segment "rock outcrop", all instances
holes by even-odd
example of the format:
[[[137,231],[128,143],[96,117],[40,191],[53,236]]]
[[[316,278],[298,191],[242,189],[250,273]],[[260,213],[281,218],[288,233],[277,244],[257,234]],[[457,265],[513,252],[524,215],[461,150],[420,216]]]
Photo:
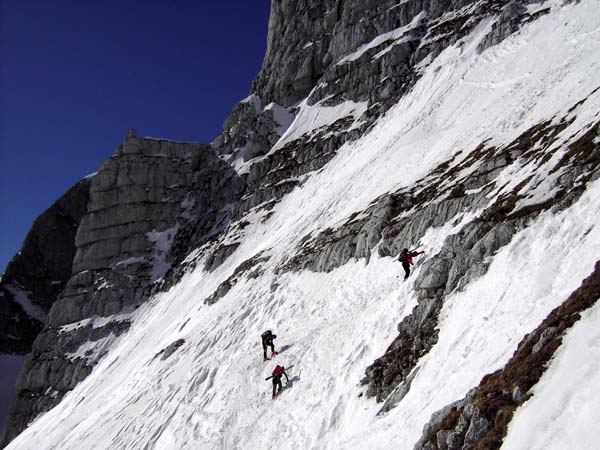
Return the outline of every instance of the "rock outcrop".
[[[348,0],[342,1],[287,0],[273,3],[270,17],[267,50],[261,71],[253,83],[253,90],[267,103],[274,102],[287,108],[310,95],[308,102],[313,104],[325,99],[336,102],[347,100],[368,101],[375,117],[392,105],[410,88],[423,66],[474,29],[482,20],[498,15],[491,32],[481,49],[497,44],[520,28],[521,24],[539,17],[545,10],[529,13],[525,5],[535,1],[509,2],[495,0],[477,1],[469,0],[447,1],[412,0],[404,1],[394,0],[372,1]]]
[[[245,162],[266,154],[285,132],[293,120],[294,116],[291,112],[275,103],[263,105],[261,100],[256,94],[252,94],[245,100],[236,104],[230,115],[223,124],[224,131],[213,141],[212,145],[219,154],[226,156],[228,162],[238,166]]]
[[[154,282],[161,278],[193,249],[200,246],[228,225],[231,214],[230,204],[238,201],[245,185],[231,167],[217,156],[209,145],[140,138],[131,133],[112,157],[105,161],[91,181],[87,210],[81,219],[74,242],[76,250],[72,256],[72,272],[65,288],[50,310],[43,329],[34,343],[32,352],[16,385],[16,398],[12,402],[2,442],[7,443],[38,414],[52,407],[70,390],[88,375],[107,345],[129,328],[128,314],[148,298]]]
[[[34,339],[42,327],[47,314],[66,284],[71,274],[71,269],[76,250],[75,241],[76,232],[85,213],[89,199],[89,192],[92,176],[80,181],[37,218],[27,236],[19,253],[10,261],[0,283],[0,354],[25,354],[30,352]]]
[[[242,161],[246,163],[240,173],[247,186],[242,199],[234,208],[234,220],[243,224],[245,213],[256,208],[269,209],[277,201],[330,161],[344,144],[358,138],[369,131],[374,122],[414,85],[425,66],[446,48],[456,43],[484,21],[497,17],[495,23],[510,22],[510,32],[518,30],[519,25],[540,16],[540,12],[531,15],[521,3],[508,7],[505,2],[495,0],[443,2],[390,0],[382,2],[287,0],[273,4],[269,26],[268,47],[262,69],[253,83],[251,96],[236,105],[224,125],[224,132],[213,141],[212,147],[229,162],[239,168]],[[364,113],[358,117],[350,115],[325,125],[310,133],[274,144],[303,108],[297,104],[302,103],[327,108],[346,102],[366,105]],[[366,256],[379,237],[366,230],[370,245],[360,245],[345,251],[347,255]],[[230,239],[224,239],[222,244],[211,249],[217,262],[225,258],[234,250]],[[497,44],[510,34],[505,26],[500,36],[496,34],[489,46]],[[384,214],[386,206],[379,204],[373,208]],[[518,20],[509,11],[519,10]]]
[[[410,90],[426,66],[445,49],[458,42],[484,21],[496,17],[486,46],[495,45],[517,30],[521,24],[539,17],[544,11],[530,14],[523,4],[492,0],[481,2],[466,0],[442,2],[422,0],[342,1],[285,0],[273,3],[269,25],[268,45],[262,69],[254,81],[251,96],[236,105],[224,125],[224,132],[213,141],[212,146],[230,162],[249,161],[242,174],[248,185],[242,204],[237,207],[238,216],[259,205],[266,206],[287,193],[300,183],[301,177],[323,167],[344,143],[358,138],[368,131],[376,120]],[[299,136],[273,148],[275,142],[281,136],[301,109],[298,104],[317,105],[325,108],[349,101],[366,104],[366,111],[358,118],[350,116],[318,129],[316,134]]]

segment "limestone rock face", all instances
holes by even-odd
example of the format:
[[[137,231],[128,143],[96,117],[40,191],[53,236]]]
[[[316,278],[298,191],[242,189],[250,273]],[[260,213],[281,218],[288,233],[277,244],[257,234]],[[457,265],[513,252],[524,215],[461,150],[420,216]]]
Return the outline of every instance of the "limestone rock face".
[[[38,414],[55,405],[64,395],[89,374],[106,347],[129,328],[128,314],[148,298],[154,282],[166,275],[170,267],[227,225],[232,211],[227,205],[238,200],[245,186],[234,170],[217,156],[209,145],[140,138],[130,135],[111,158],[105,161],[91,182],[87,207],[73,240],[72,272],[64,290],[50,310],[43,330],[36,340],[30,357],[26,360],[24,372],[17,382],[16,399],[12,402],[3,440],[7,443]]]
[[[267,41],[267,49],[262,68],[253,85],[253,91],[258,93],[267,102],[275,102],[284,106],[289,106],[301,99],[306,97],[323,71],[323,62],[329,46],[329,38],[338,20],[338,2],[331,0],[324,1],[312,0],[286,0],[272,3]]]
[[[497,15],[496,25],[486,46],[494,45],[518,29],[521,24],[534,19],[520,2],[508,5],[502,0],[455,0],[451,1],[415,0],[344,1],[282,0],[272,4],[268,35],[268,45],[262,68],[252,85],[251,95],[236,105],[224,124],[224,131],[212,143],[213,148],[235,166],[248,161],[243,176],[248,183],[243,205],[236,209],[243,212],[256,206],[272,204],[298,184],[298,177],[319,169],[330,160],[344,143],[359,137],[412,87],[425,67],[446,48],[458,42],[484,20]],[[340,120],[320,130],[320,135],[305,135],[279,146],[273,151],[274,145],[301,109],[302,105],[334,106],[347,101],[366,103],[367,109],[358,120]]]
[[[496,45],[513,33],[518,30],[521,23],[533,19],[527,14],[527,10],[523,3],[533,3],[531,2],[509,2],[503,9],[497,20],[493,25],[491,30],[478,47],[478,51],[482,51],[491,46]],[[549,12],[549,8],[538,11],[535,15],[537,17]]]
[[[41,330],[45,316],[66,284],[71,274],[71,268],[76,249],[75,244],[75,236],[80,223],[86,211],[91,181],[91,177],[80,181],[36,219],[19,252],[10,262],[0,282],[0,353],[9,354],[24,354],[29,352],[36,335]]]
[[[88,212],[83,219],[76,238],[77,251],[73,261],[73,274],[57,308],[52,309],[47,325],[58,326],[87,318],[92,315],[109,316],[141,303],[147,286],[163,276],[174,262],[186,253],[181,244],[183,235],[187,245],[200,244],[204,235],[214,226],[227,221],[229,211],[222,208],[235,199],[243,189],[243,184],[232,169],[217,157],[208,145],[129,137],[118,149],[115,155],[104,162],[91,186]]]
[[[414,67],[429,56],[437,56],[444,48],[456,42],[476,26],[480,19],[492,14],[503,13],[487,46],[494,45],[519,28],[520,21],[527,20],[528,16],[522,4],[490,0],[479,2],[468,0],[439,1],[433,0],[344,0],[340,1],[285,0],[273,2],[269,25],[267,50],[261,71],[253,83],[253,91],[267,103],[273,102],[288,107],[310,95],[310,103],[314,103],[333,94],[347,100],[368,100],[372,103],[387,102],[403,93],[413,77]]]
[[[0,354],[27,354],[31,349],[33,342],[43,326],[43,322],[29,315],[16,299],[16,295],[3,283],[0,287]]]
[[[275,103],[264,105],[261,100],[256,94],[252,94],[245,100],[236,104],[230,115],[223,124],[224,131],[213,141],[212,145],[219,154],[226,156],[227,161],[232,163],[239,162],[246,162],[267,153],[287,129],[294,117],[293,113]]]

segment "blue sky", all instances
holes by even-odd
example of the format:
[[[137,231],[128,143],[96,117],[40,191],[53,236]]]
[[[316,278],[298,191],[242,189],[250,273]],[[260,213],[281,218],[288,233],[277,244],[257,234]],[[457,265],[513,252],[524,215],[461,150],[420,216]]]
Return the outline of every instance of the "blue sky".
[[[260,68],[265,51],[270,0],[196,1],[76,1],[0,0],[0,194],[0,273],[20,247],[34,219],[82,177],[97,170],[102,160],[110,156],[130,127],[137,129],[139,135],[209,143],[220,131],[222,123],[235,103],[248,94],[252,80]]]

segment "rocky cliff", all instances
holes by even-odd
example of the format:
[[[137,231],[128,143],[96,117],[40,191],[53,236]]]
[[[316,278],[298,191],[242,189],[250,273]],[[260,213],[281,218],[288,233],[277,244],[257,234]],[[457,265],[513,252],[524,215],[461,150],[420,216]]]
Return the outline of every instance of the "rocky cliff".
[[[76,249],[75,242],[75,235],[87,208],[91,178],[87,178],[79,182],[36,219],[23,244],[21,251],[11,260],[0,282],[0,354],[24,354],[29,353],[35,337],[43,325],[46,317],[57,297],[64,288],[70,276]]]
[[[129,328],[129,315],[149,297],[149,287],[193,249],[200,246],[225,227],[230,220],[232,203],[238,199],[245,186],[230,166],[219,159],[208,145],[139,138],[131,131],[114,156],[104,162],[91,181],[87,181],[89,200],[80,205],[78,222],[71,226],[72,247],[65,285],[50,311],[35,342],[16,386],[17,393],[6,426],[5,442],[9,440],[37,415],[59,402],[64,395],[86,377],[109,344]],[[29,251],[29,238],[24,247]],[[10,274],[19,272],[11,268]]]
[[[133,130],[94,176],[72,191],[84,202],[68,215],[71,234],[61,232],[60,250],[43,249],[45,274],[26,277],[32,256],[18,256],[2,283],[14,280],[49,312],[42,321],[6,318],[4,328],[31,338],[39,332],[18,383],[1,443],[7,444],[39,417],[11,448],[20,448],[44,429],[49,432],[48,448],[192,448],[263,448],[265,439],[292,448],[388,448],[461,449],[499,447],[515,408],[522,406],[578,314],[587,314],[597,301],[597,231],[585,211],[596,211],[600,170],[600,94],[594,79],[599,64],[595,43],[594,0],[576,3],[546,2],[387,0],[280,0],[272,3],[266,56],[248,97],[233,107],[220,135],[209,145],[137,137]],[[279,411],[271,419],[286,430],[286,443],[256,421],[270,414],[255,381],[265,374],[248,355],[256,350],[248,337],[275,323],[290,342],[282,356],[298,368],[291,381],[302,384],[300,366],[311,375],[302,390],[308,396]],[[427,253],[408,281],[400,286],[396,256],[402,248],[423,245]],[[75,411],[96,418],[95,426],[82,433],[70,422],[50,432],[48,425]],[[568,275],[553,261],[572,257],[571,248],[581,254]],[[46,239],[29,237],[21,255],[31,255]],[[533,366],[536,377],[519,377],[514,373]],[[105,406],[99,406],[102,391],[114,394]],[[543,269],[545,261],[555,272],[555,283]]]

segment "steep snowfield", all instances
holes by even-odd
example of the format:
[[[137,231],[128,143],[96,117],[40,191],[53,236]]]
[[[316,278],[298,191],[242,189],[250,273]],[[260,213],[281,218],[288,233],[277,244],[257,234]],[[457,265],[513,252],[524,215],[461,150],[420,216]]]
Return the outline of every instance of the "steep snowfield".
[[[387,191],[410,185],[457,152],[467,153],[488,138],[496,145],[505,144],[538,122],[564,115],[576,102],[591,96],[575,113],[579,119],[564,132],[564,139],[598,118],[600,94],[589,95],[600,83],[600,0],[588,0],[554,8],[552,13],[525,27],[521,32],[478,56],[475,49],[490,24],[478,29],[463,45],[448,49],[429,66],[411,93],[386,115],[369,135],[343,147],[333,161],[276,205],[273,216],[262,224],[259,213],[251,217],[245,239],[234,255],[213,273],[203,273],[201,264],[167,293],[160,294],[135,313],[131,331],[115,340],[110,351],[89,376],[55,408],[39,417],[8,449],[325,449],[411,449],[433,412],[464,395],[483,375],[503,366],[525,333],[529,332],[589,274],[600,252],[600,230],[595,222],[600,212],[600,181],[591,183],[581,200],[558,215],[547,211],[497,253],[488,272],[464,291],[447,297],[440,318],[439,343],[420,362],[410,392],[395,409],[383,416],[375,416],[381,405],[364,397],[358,384],[366,367],[382,354],[396,334],[396,325],[416,303],[411,280],[401,283],[399,264],[392,259],[374,256],[367,266],[364,260],[349,263],[327,274],[306,272],[277,275],[272,270],[290,255],[303,235],[334,225]],[[587,339],[586,331],[597,314],[597,309],[573,330],[536,392],[546,396],[582,354],[571,355],[570,348]],[[271,256],[261,277],[240,281],[225,297],[209,307],[202,302],[242,262],[263,250]],[[507,442],[506,448],[529,448],[521,438],[537,413],[549,404],[531,402],[520,411],[512,428],[518,443]],[[265,380],[276,362],[290,367],[291,385],[275,403],[270,398],[271,383]],[[266,365],[261,361],[260,334],[266,327],[275,330],[277,347],[290,347]],[[560,399],[582,410],[599,409],[598,397],[577,395],[572,385],[562,388]],[[448,224],[427,233],[428,257],[455,228]],[[578,417],[567,412],[559,416],[548,413],[534,424],[552,428],[559,419],[564,430]],[[592,428],[577,428],[578,450],[598,441]],[[165,361],[154,355],[181,337],[186,343]],[[303,134],[300,123],[293,123],[287,133]],[[538,448],[544,448],[544,436],[533,437]],[[313,119],[301,123],[313,128]]]

